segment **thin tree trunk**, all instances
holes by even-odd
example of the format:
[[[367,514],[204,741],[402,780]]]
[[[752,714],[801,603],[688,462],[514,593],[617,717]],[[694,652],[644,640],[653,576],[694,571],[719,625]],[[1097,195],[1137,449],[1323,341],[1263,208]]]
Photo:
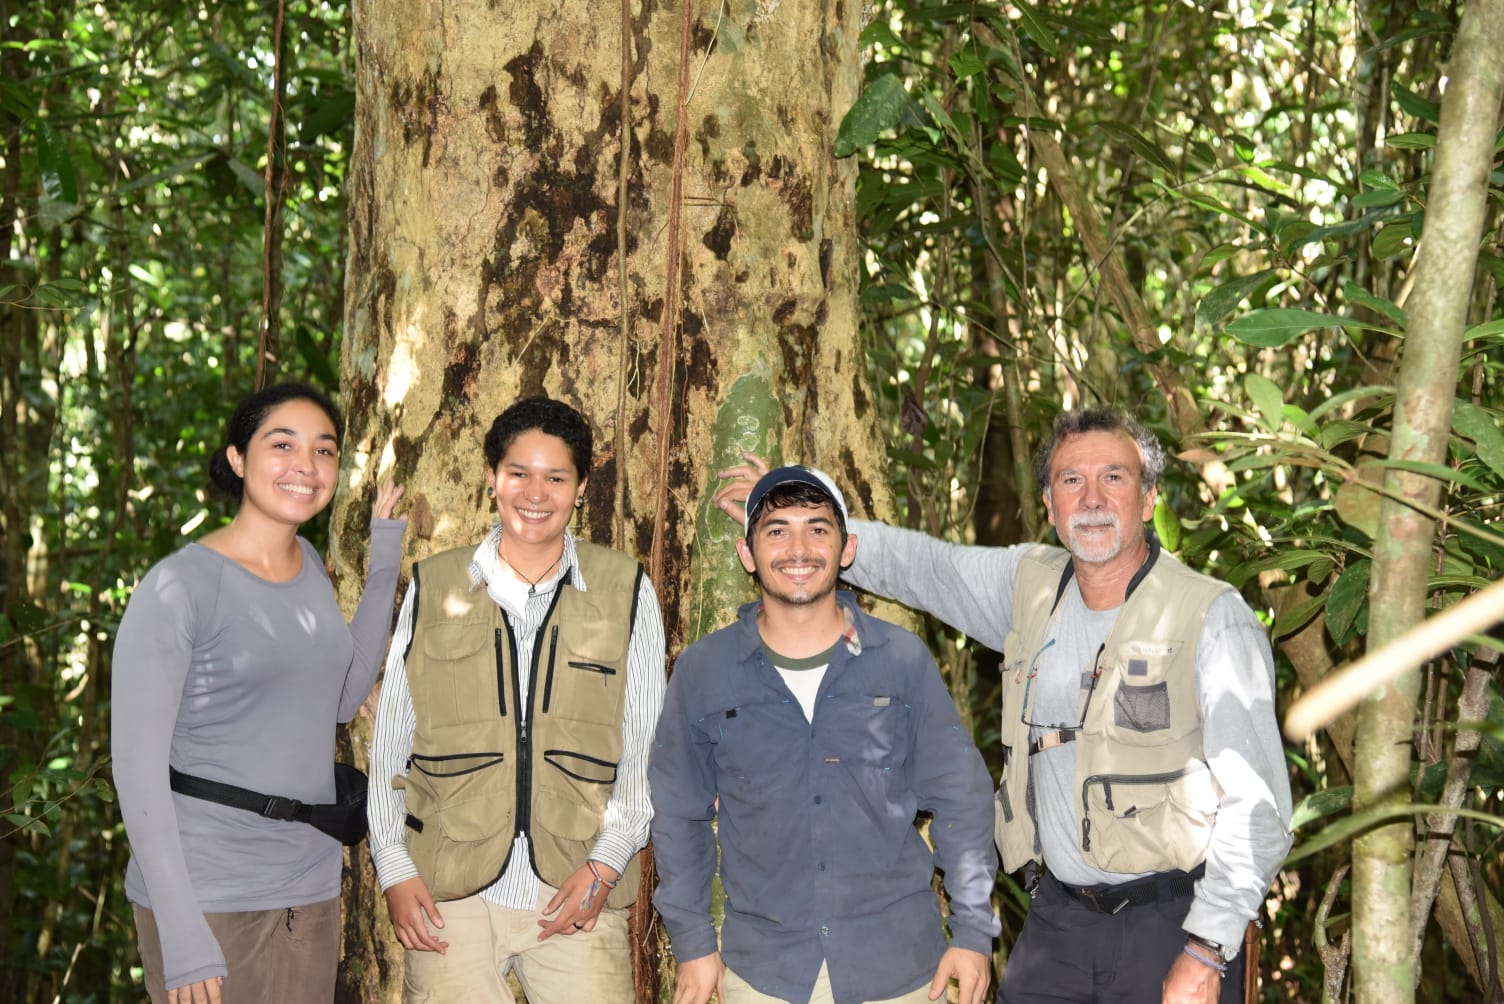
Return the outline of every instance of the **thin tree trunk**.
[[[1504,86],[1504,66],[1496,55],[1504,49],[1504,0],[1472,0],[1464,11],[1449,63],[1449,84],[1442,101],[1434,171],[1408,312],[1411,318],[1398,377],[1390,459],[1444,464],[1459,370],[1460,349],[1484,219],[1494,137]],[[1353,859],[1354,893],[1353,987],[1359,1004],[1413,1001],[1415,984],[1410,919],[1412,823],[1404,821],[1375,828],[1355,841]],[[1419,622],[1424,615],[1427,577],[1433,563],[1434,522],[1410,506],[1388,497],[1383,500],[1370,589],[1370,647],[1378,648]],[[1421,677],[1413,670],[1360,705],[1356,741],[1355,808],[1362,810],[1408,799],[1412,733]],[[1390,470],[1385,479],[1389,492],[1433,509],[1441,502],[1442,485],[1437,480],[1408,472]]]

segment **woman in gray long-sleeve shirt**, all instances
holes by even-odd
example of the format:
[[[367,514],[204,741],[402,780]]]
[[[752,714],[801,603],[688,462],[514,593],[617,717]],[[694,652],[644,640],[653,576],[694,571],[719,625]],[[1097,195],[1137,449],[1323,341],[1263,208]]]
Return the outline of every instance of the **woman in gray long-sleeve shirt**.
[[[115,778],[132,852],[125,887],[134,908],[148,991],[155,1004],[232,1001],[236,1004],[326,1004],[333,997],[339,938],[340,844],[302,821],[276,819],[170,791],[168,769],[313,804],[332,802],[335,725],[354,716],[374,682],[387,641],[405,521],[388,518],[403,490],[389,483],[380,488],[372,514],[370,572],[355,620],[346,625],[320,557],[297,529],[328,506],[338,477],[339,412],[324,394],[306,386],[283,383],[242,400],[230,419],[225,446],[211,460],[212,481],[240,504],[233,520],[155,565],[134,592],[118,630],[113,665],[111,736]]]

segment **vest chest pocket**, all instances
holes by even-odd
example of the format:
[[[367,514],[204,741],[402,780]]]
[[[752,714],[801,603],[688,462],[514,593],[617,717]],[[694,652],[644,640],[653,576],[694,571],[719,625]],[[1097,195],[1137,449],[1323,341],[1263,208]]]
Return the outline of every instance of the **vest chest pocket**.
[[[1199,709],[1195,691],[1194,668],[1186,669],[1178,666],[1181,642],[1163,644],[1129,643],[1120,649],[1097,697],[1099,704],[1092,708],[1085,727],[1087,731],[1105,735],[1111,742],[1138,747],[1160,746],[1178,741],[1199,728]]]
[[[416,678],[410,671],[409,680],[415,707],[432,728],[495,719],[501,706],[497,685],[494,647],[496,631],[487,620],[461,622],[449,621],[420,625],[417,641],[422,657],[418,664]]]
[[[570,619],[563,619],[549,630],[548,637],[541,639],[546,669],[542,683],[541,708],[543,713],[595,725],[620,726],[626,685],[628,629],[624,625],[595,620]]]

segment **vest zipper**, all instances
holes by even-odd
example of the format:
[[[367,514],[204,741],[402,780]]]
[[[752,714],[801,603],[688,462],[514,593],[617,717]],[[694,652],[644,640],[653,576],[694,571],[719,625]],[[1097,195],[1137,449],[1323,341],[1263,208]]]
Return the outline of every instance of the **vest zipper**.
[[[532,757],[530,745],[530,726],[533,715],[530,710],[526,715],[519,715],[518,739],[517,790],[518,801],[517,812],[518,830],[528,836],[533,869],[537,875],[536,852],[532,847],[531,832],[531,787]],[[533,708],[539,708],[538,689],[539,646],[535,644],[532,651],[529,673],[529,696]],[[558,626],[552,622],[560,597],[568,581],[566,577],[555,589],[542,624],[551,624],[553,636],[557,636]],[[513,652],[515,662],[515,646]]]
[[[1149,784],[1167,784],[1187,775],[1196,767],[1194,765],[1173,771],[1147,775],[1101,774],[1088,776],[1084,781],[1082,787],[1082,852],[1090,852],[1089,790],[1093,784],[1102,784],[1105,808],[1111,812],[1116,812],[1112,796],[1112,784],[1116,783],[1121,786]]]

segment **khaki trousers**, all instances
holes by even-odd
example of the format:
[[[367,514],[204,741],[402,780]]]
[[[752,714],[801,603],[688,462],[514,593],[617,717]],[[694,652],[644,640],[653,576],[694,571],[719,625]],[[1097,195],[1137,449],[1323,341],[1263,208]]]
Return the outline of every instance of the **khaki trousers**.
[[[724,1000],[721,1004],[805,1004],[805,1002],[789,1002],[760,993],[727,968],[723,978]],[[826,964],[822,963],[817,979],[807,1004],[835,1004]],[[929,1004],[929,984],[927,983],[908,994],[880,1001],[870,1001],[865,1004]]]
[[[227,962],[228,972],[221,989],[223,1004],[329,1004],[334,995],[341,934],[339,899],[332,899],[306,906],[272,910],[205,914],[206,919]],[[160,936],[151,910],[133,904],[138,941],[145,974],[146,988],[153,1004],[163,1004],[167,1001]]]
[[[592,931],[554,935],[542,942],[537,941],[542,910],[557,890],[542,885],[536,911],[515,910],[493,904],[477,896],[437,904],[445,925],[442,929],[429,925],[430,933],[449,945],[445,954],[410,950],[405,953],[404,1004],[516,1004],[507,982],[507,973],[514,973],[530,1004],[629,1004],[634,999],[626,910],[603,908]]]

